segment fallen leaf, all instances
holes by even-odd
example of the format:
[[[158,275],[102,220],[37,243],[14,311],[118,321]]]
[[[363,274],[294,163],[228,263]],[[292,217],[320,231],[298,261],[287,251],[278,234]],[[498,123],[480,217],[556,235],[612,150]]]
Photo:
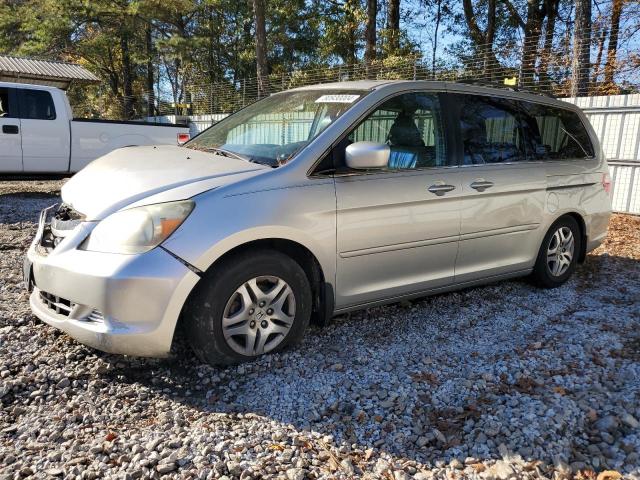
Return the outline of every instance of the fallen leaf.
[[[598,474],[597,479],[598,480],[618,480],[622,478],[622,476],[619,472],[612,470],[607,470]]]
[[[105,440],[109,442],[110,442],[116,439],[118,435],[113,432],[109,432],[105,437]]]
[[[578,471],[575,477],[575,480],[596,480],[596,472],[590,469],[587,469],[585,470]]]
[[[553,390],[554,392],[559,394],[563,396],[566,395],[566,389],[565,389],[561,386],[557,386],[553,388]]]

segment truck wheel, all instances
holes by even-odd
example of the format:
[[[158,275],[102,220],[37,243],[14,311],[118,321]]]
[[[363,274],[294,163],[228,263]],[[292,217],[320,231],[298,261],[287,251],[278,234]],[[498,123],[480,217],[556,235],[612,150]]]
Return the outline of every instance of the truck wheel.
[[[544,239],[540,248],[532,275],[532,278],[537,285],[546,288],[556,288],[565,283],[575,270],[582,243],[582,239],[579,227],[575,219],[569,216],[564,216],[559,219],[551,226]]]
[[[191,296],[185,310],[185,327],[187,339],[197,356],[203,361],[213,365],[228,365],[249,361],[266,353],[279,351],[300,341],[310,320],[312,299],[311,289],[304,271],[293,259],[279,252],[271,250],[262,250],[255,252],[247,251],[224,260],[207,273]]]

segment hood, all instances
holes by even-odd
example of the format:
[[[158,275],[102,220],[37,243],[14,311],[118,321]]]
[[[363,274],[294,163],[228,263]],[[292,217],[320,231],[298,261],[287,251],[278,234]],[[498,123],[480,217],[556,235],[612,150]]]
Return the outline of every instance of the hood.
[[[197,194],[267,170],[272,168],[242,160],[176,146],[144,146],[122,148],[114,151],[92,162],[69,180],[62,188],[62,200],[77,211],[85,215],[87,220],[99,220],[111,213],[133,203],[142,204],[141,200],[174,189],[183,196],[171,200],[180,200]],[[193,183],[195,188],[179,188]]]

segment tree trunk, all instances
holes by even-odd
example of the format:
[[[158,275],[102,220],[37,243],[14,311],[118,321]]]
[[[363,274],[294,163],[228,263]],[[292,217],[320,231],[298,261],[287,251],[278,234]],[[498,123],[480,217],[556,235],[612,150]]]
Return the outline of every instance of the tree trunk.
[[[267,51],[265,9],[264,0],[253,0],[254,18],[255,25],[256,47],[257,81],[258,85],[258,99],[268,95],[269,91],[268,78]]]
[[[146,64],[146,79],[147,101],[147,116],[155,116],[155,101],[154,86],[155,82],[154,75],[154,64],[153,60],[154,58],[152,36],[152,26],[148,22],[145,34],[147,63]]]
[[[345,54],[345,63],[350,64],[356,64],[357,37],[357,32],[359,24],[357,19],[354,14],[360,0],[347,0],[344,5],[345,11],[345,19],[347,27],[347,46]]]
[[[112,94],[116,97],[120,94],[120,86],[119,77],[117,69],[114,64],[113,53],[111,47],[108,47],[107,52],[108,54],[109,66],[107,70],[108,71],[109,85],[111,89]]]
[[[545,32],[544,45],[540,57],[540,73],[541,81],[546,87],[550,87],[551,81],[549,75],[548,68],[552,53],[555,28],[555,23],[557,18],[559,5],[559,0],[545,0],[547,15]]]
[[[591,28],[591,0],[575,0],[575,17],[572,66],[572,77],[571,96],[584,96],[588,94],[589,88],[590,58]]]
[[[539,41],[541,33],[542,23],[546,14],[544,1],[541,7],[539,0],[528,0],[526,23],[524,27],[524,38],[521,65],[521,72],[520,85],[526,87],[533,87],[535,82],[534,78],[536,61],[538,54]]]
[[[497,66],[497,60],[493,52],[493,45],[495,37],[496,9],[496,0],[488,0],[487,27],[485,37],[485,42],[483,56],[483,73],[485,78],[489,81],[491,81],[496,72],[494,70]]]
[[[376,31],[377,9],[377,0],[367,0],[367,15],[365,31],[365,39],[366,43],[364,56],[365,62],[370,63],[376,59]]]
[[[388,0],[387,23],[387,28],[389,40],[389,51],[392,52],[399,50],[400,44],[400,0]]]
[[[131,62],[129,46],[129,33],[126,31],[121,32],[120,43],[122,57],[123,93],[123,115],[124,119],[130,119],[132,115],[132,105],[133,99]]]
[[[600,32],[594,31],[593,34],[597,39],[597,53],[593,68],[593,71],[591,77],[591,83],[595,85],[598,82],[598,78],[600,74],[600,68],[604,47],[605,40],[608,33],[607,28],[603,26]]]
[[[438,44],[438,39],[439,29],[442,17],[442,0],[437,0],[437,5],[435,21],[434,33],[432,49],[432,57],[431,61],[432,65],[432,70],[431,75],[433,79],[435,79],[436,71],[436,59]]]
[[[612,85],[614,82],[614,76],[616,68],[616,59],[618,44],[619,31],[620,23],[620,19],[623,7],[623,0],[612,0],[612,11],[608,46],[607,51],[607,58],[605,68],[605,76],[604,80],[606,85]]]
[[[463,9],[470,36],[478,52],[481,56],[481,60],[472,66],[482,72],[482,80],[489,81],[498,74],[499,63],[493,51],[493,43],[495,38],[496,4],[496,0],[489,0],[487,7],[487,26],[485,31],[481,30],[477,22],[476,16],[473,10],[471,0],[463,0]]]

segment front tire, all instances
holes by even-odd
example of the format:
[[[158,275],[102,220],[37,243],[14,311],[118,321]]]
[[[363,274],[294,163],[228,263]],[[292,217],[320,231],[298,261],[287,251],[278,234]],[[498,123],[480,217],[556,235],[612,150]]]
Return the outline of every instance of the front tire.
[[[575,219],[569,216],[564,216],[559,219],[551,226],[544,239],[540,248],[532,275],[532,278],[537,285],[546,288],[556,288],[565,283],[575,270],[583,241],[579,227]]]
[[[186,336],[193,350],[202,361],[214,365],[230,365],[252,360],[266,353],[279,351],[288,346],[298,343],[302,338],[310,320],[312,299],[311,289],[305,273],[301,266],[288,256],[273,250],[243,252],[226,259],[205,275],[189,300],[184,313]]]

